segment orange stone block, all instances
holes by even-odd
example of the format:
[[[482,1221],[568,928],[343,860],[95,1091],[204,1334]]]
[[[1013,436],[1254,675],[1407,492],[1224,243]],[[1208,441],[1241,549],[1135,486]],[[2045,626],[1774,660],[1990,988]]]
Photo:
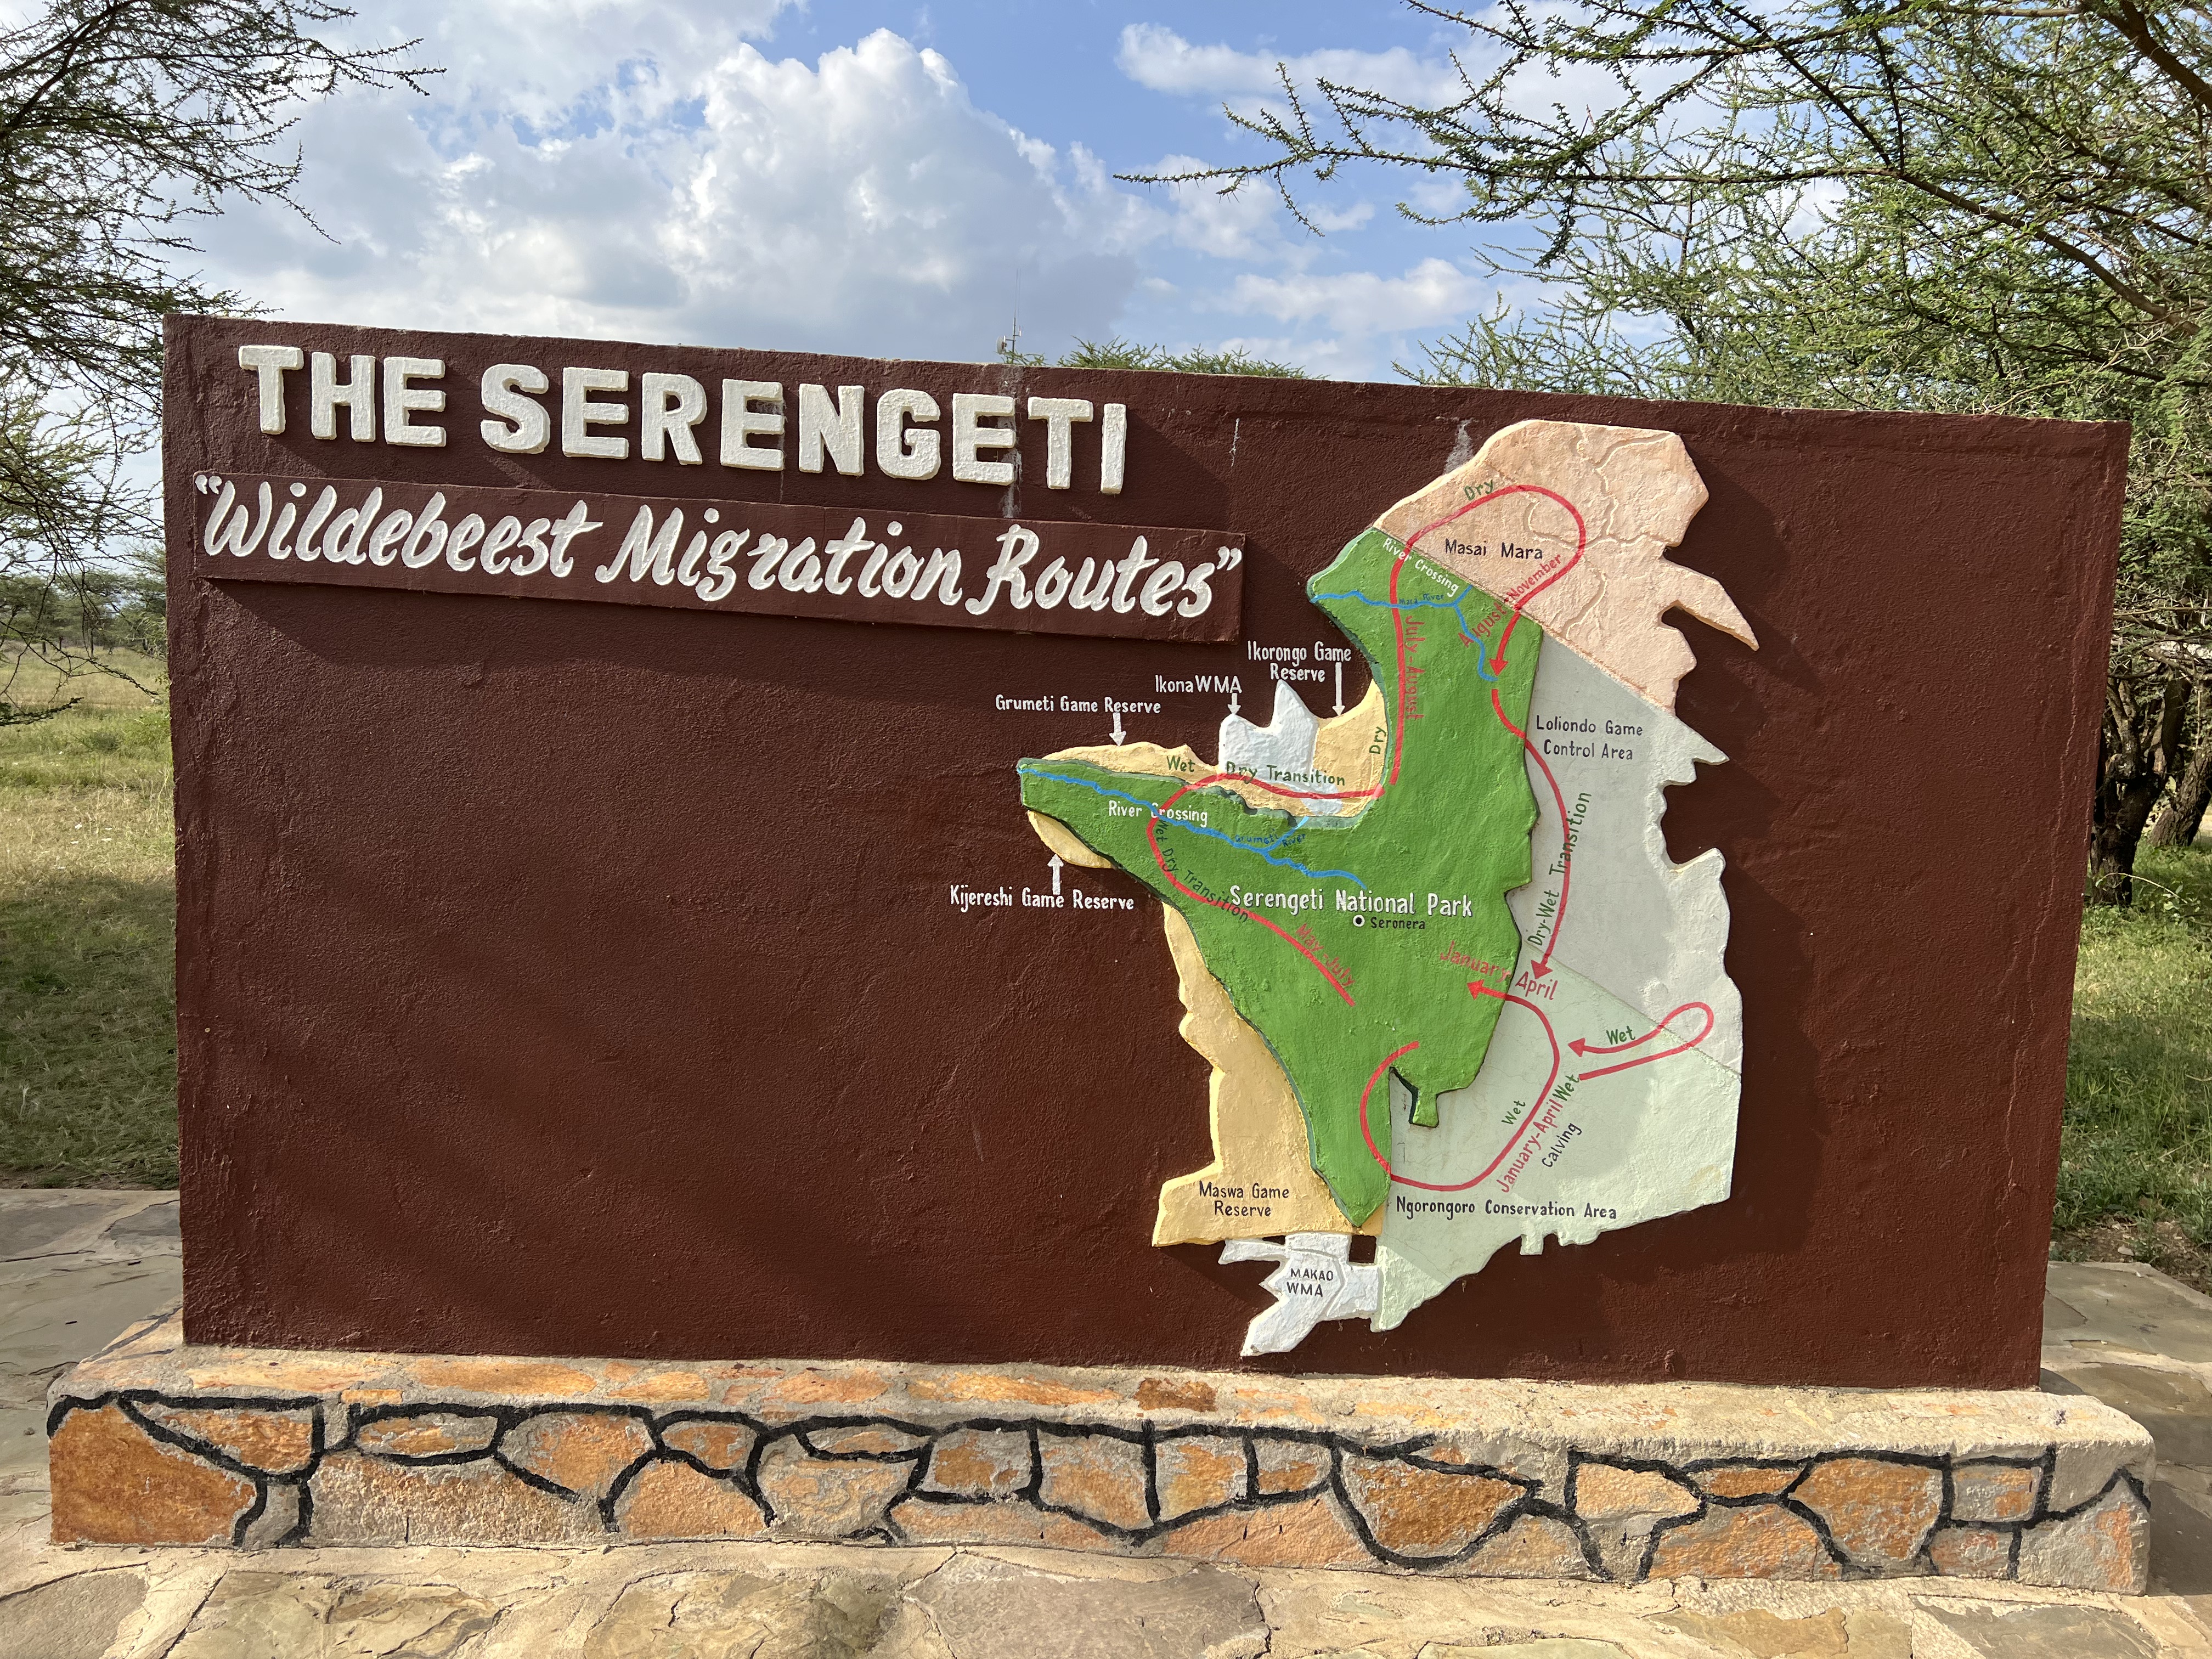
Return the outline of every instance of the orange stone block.
[[[1206,1436],[1163,1440],[1156,1447],[1156,1474],[1161,1520],[1170,1521],[1199,1510],[1212,1508],[1237,1500],[1245,1495],[1246,1457],[1243,1443],[1223,1437]]]
[[[1198,1413],[1211,1413],[1216,1408],[1217,1396],[1213,1386],[1194,1379],[1174,1379],[1148,1376],[1139,1381],[1136,1395],[1138,1406],[1144,1410],[1182,1410]]]
[[[1018,1431],[960,1430],[945,1435],[933,1444],[922,1490],[963,1497],[1002,1498],[1021,1491],[1030,1484],[1033,1471],[1029,1436]]]
[[[415,1413],[374,1419],[356,1425],[354,1439],[356,1449],[371,1455],[395,1458],[423,1458],[486,1450],[497,1436],[501,1424],[495,1417],[438,1412]]]
[[[1287,1419],[1310,1425],[1320,1425],[1326,1420],[1325,1415],[1313,1401],[1293,1395],[1286,1396],[1277,1389],[1231,1388],[1228,1392],[1233,1405],[1227,1408],[1243,1419],[1278,1421]]]
[[[742,1424],[702,1419],[684,1421],[663,1429],[661,1441],[671,1449],[688,1454],[714,1470],[730,1471],[744,1468],[756,1438],[754,1431]]]
[[[1791,1495],[1823,1519],[1833,1538],[1856,1566],[1899,1571],[1911,1567],[1941,1511],[1943,1482],[1939,1469],[1868,1458],[1845,1457],[1818,1463]]]
[[[1468,1465],[1488,1462],[1488,1457],[1471,1449],[1447,1440],[1434,1440],[1420,1449],[1419,1455],[1430,1462],[1461,1465]],[[1425,1419],[1434,1419],[1438,1413],[1425,1412],[1419,1414]]]
[[[326,1455],[310,1482],[314,1545],[508,1545],[586,1541],[605,1535],[596,1504],[560,1498],[530,1485],[489,1458],[447,1466],[392,1463],[344,1450]]]
[[[52,1492],[52,1539],[57,1543],[228,1545],[239,1519],[254,1502],[254,1483],[151,1438],[115,1404],[94,1409],[76,1409],[66,1416],[48,1443]]]
[[[2140,1594],[2147,1581],[2149,1544],[2148,1515],[2142,1503],[2123,1483],[2117,1483],[2079,1514],[2027,1528],[2021,1534],[2017,1577],[2023,1583]]]
[[[1776,1505],[1711,1510],[1704,1518],[1662,1532],[1649,1569],[1648,1577],[1770,1578],[1827,1580],[1840,1578],[1842,1570],[1825,1548],[1814,1528],[1802,1518]]]
[[[202,1442],[249,1468],[273,1474],[293,1474],[305,1468],[313,1457],[314,1424],[312,1411],[240,1407],[178,1408],[150,1404],[143,1408],[148,1417],[166,1428]]]
[[[1255,1443],[1258,1471],[1256,1493],[1261,1496],[1309,1492],[1328,1480],[1332,1458],[1328,1448],[1300,1442],[1274,1440],[1261,1436]]]
[[[2033,1513],[2041,1476],[2041,1469],[1989,1462],[1960,1464],[1954,1468],[1952,1516],[1954,1520],[1988,1522],[2026,1520]]]
[[[665,1461],[649,1464],[628,1483],[616,1503],[616,1525],[623,1535],[634,1539],[759,1539],[768,1535],[767,1520],[758,1505],[736,1486],[702,1474],[679,1462]]]
[[[877,1399],[888,1391],[888,1385],[878,1374],[863,1371],[837,1373],[807,1370],[787,1375],[763,1390],[758,1398],[761,1411],[773,1413],[780,1407],[794,1407],[827,1403],[852,1404]]]
[[[1946,1526],[1936,1530],[1929,1540],[1929,1554],[1936,1572],[1942,1576],[2002,1580],[2010,1575],[2012,1534],[1987,1528]]]
[[[1010,1547],[1037,1546],[1098,1552],[1115,1548],[1101,1533],[1075,1518],[1041,1510],[1021,1500],[975,1504],[930,1503],[912,1496],[897,1503],[890,1513],[890,1522],[904,1540],[912,1544],[970,1545]]]
[[[760,1493],[770,1509],[773,1531],[777,1537],[829,1540],[850,1537],[880,1525],[889,1504],[905,1491],[913,1471],[911,1463],[852,1460],[836,1461],[811,1457],[794,1436],[774,1440],[766,1449],[757,1468]]]
[[[586,1372],[555,1364],[526,1359],[458,1358],[419,1359],[410,1366],[412,1376],[423,1389],[434,1393],[449,1391],[541,1397],[569,1397],[589,1393],[595,1380]]]
[[[1042,1433],[1037,1445],[1042,1472],[1039,1497],[1043,1504],[1073,1510],[1081,1517],[1133,1530],[1151,1525],[1143,1449],[1137,1444],[1103,1435],[1063,1436]]]
[[[1692,1477],[1705,1493],[1733,1498],[1770,1496],[1783,1492],[1796,1480],[1805,1466],[1799,1462],[1780,1467],[1767,1467],[1749,1463],[1716,1466],[1693,1472]]]
[[[1160,1546],[1165,1553],[1185,1558],[1231,1562],[1254,1566],[1373,1567],[1379,1564],[1328,1497],[1314,1498],[1215,1515],[1188,1522],[1166,1534]]]
[[[1506,1504],[1520,1495],[1520,1487],[1484,1475],[1431,1471],[1405,1462],[1347,1455],[1343,1461],[1344,1486],[1380,1547],[1412,1558],[1441,1558],[1456,1553],[1482,1533]]]
[[[1482,1545],[1469,1559],[1465,1570],[1471,1575],[1510,1577],[1590,1577],[1591,1571],[1574,1530],[1563,1522],[1547,1516],[1525,1514],[1498,1536]]]
[[[694,1371],[661,1371],[626,1382],[609,1391],[613,1397],[649,1403],[672,1402],[708,1399],[711,1386],[706,1377]]]
[[[1581,1464],[1575,1472],[1575,1513],[1587,1520],[1619,1521],[1671,1518],[1694,1512],[1700,1505],[1700,1498],[1686,1486],[1664,1474],[1592,1462]]]
[[[185,1377],[194,1389],[214,1392],[240,1389],[259,1389],[302,1394],[328,1393],[368,1381],[380,1375],[359,1362],[313,1359],[283,1356],[273,1358],[256,1357],[256,1351],[217,1351],[206,1359],[185,1370]]]
[[[966,1372],[918,1378],[909,1383],[908,1391],[917,1399],[946,1402],[1019,1403],[1042,1406],[1063,1406],[1112,1403],[1121,1398],[1110,1389],[1076,1388],[1042,1378],[991,1373]]]
[[[620,1474],[653,1449],[651,1434],[643,1424],[631,1417],[603,1413],[550,1413],[530,1418],[509,1431],[499,1445],[500,1455],[516,1466],[574,1493],[596,1499],[606,1492]]]

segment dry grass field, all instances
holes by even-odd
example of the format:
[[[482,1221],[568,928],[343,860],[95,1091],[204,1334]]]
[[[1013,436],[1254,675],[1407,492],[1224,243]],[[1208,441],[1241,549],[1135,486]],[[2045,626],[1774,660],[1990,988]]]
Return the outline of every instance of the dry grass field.
[[[1,695],[20,708],[80,697],[76,706],[48,720],[0,726],[0,1181],[9,1184],[165,1185],[175,1180],[173,983],[174,897],[170,758],[166,707],[119,679],[92,674],[66,684],[36,665],[23,665]],[[122,664],[143,684],[159,689],[160,665],[140,658]]]

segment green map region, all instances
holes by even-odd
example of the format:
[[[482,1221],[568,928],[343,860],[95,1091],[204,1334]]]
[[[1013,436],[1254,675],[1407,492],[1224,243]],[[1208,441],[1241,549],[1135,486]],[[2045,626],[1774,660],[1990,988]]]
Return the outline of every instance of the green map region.
[[[1480,1067],[1513,977],[1521,940],[1503,895],[1528,883],[1535,805],[1522,755],[1541,633],[1525,616],[1370,528],[1309,583],[1309,595],[1364,655],[1382,690],[1386,724],[1379,785],[1364,790],[1322,779],[1297,790],[1196,767],[1187,776],[1124,772],[1069,757],[1024,760],[1019,767],[1024,805],[1059,823],[1186,916],[1206,961],[1243,1018],[1262,1035],[1284,1067],[1307,1122],[1312,1163],[1352,1224],[1364,1224],[1388,1195],[1393,1126],[1391,1072],[1411,1134],[1437,1122],[1437,1096],[1469,1085]],[[1500,1121],[1498,1146],[1512,1146],[1516,1124]],[[1471,1185],[1484,1174],[1478,1165],[1450,1177]]]

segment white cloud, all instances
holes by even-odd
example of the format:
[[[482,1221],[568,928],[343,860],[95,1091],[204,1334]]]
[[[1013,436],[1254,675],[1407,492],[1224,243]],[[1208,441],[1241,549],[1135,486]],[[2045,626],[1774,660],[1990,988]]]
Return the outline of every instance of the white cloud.
[[[777,18],[795,0],[720,0],[714,7],[653,5],[621,0],[388,0],[353,27],[358,39],[372,26],[378,41],[421,37],[415,56],[445,70],[428,85],[434,103],[447,115],[501,122],[518,120],[547,131],[663,106],[684,94],[696,71],[725,58],[740,41],[766,38]]]
[[[287,213],[239,208],[205,226],[207,275],[294,319],[922,356],[988,357],[1018,299],[1025,343],[1048,351],[1118,333],[1164,344],[1236,345],[1339,375],[1386,374],[1408,331],[1452,322],[1487,303],[1488,289],[1451,265],[1373,231],[1374,206],[1342,195],[1300,203],[1333,237],[1315,238],[1261,185],[1226,197],[1207,185],[1131,189],[1081,143],[1044,143],[980,107],[949,60],[885,29],[808,61],[775,56],[768,33],[791,0],[739,0],[686,9],[668,0],[392,0],[368,25],[384,40],[424,34],[417,58],[448,66],[428,96],[349,94],[311,108],[298,130],[307,166],[301,194],[329,237]],[[1158,29],[1124,36],[1153,75],[1250,80],[1258,60],[1230,62]],[[1400,54],[1310,54],[1349,76],[1370,59],[1412,76],[1417,61]],[[1199,167],[1191,155],[1170,155],[1152,172]]]
[[[1116,61],[1126,76],[1155,92],[1214,98],[1241,115],[1289,111],[1282,92],[1284,73],[1301,94],[1313,94],[1322,80],[1419,107],[1449,107],[1469,95],[1469,82],[1493,70],[1504,59],[1496,44],[1470,34],[1461,48],[1438,58],[1423,58],[1401,46],[1380,52],[1335,48],[1292,55],[1243,52],[1224,46],[1195,46],[1164,25],[1137,24],[1124,27]],[[1505,106],[1518,114],[1542,119],[1559,106],[1572,113],[1607,109],[1626,96],[1610,67],[1583,64],[1562,69],[1540,61],[1526,64],[1509,78],[1502,91]],[[1656,84],[1660,77],[1647,70],[1635,73],[1637,81]],[[1326,116],[1327,111],[1310,102],[1309,113]]]
[[[974,106],[949,62],[885,30],[807,63],[770,59],[748,41],[778,9],[764,0],[696,27],[659,8],[495,0],[465,25],[447,25],[422,54],[453,64],[428,106],[392,97],[343,97],[312,112],[301,130],[311,165],[304,196],[337,246],[283,214],[230,214],[209,237],[215,272],[292,315],[453,326],[961,356],[988,355],[1021,287],[1024,314],[1048,332],[1106,331],[1137,277],[1130,250],[1158,233],[1158,211],[1112,188],[1095,156],[1062,157]],[[491,48],[504,30],[528,39],[512,61]]]
[[[1213,258],[1254,261],[1295,258],[1299,251],[1286,234],[1286,228],[1294,228],[1273,188],[1250,185],[1230,192],[1217,182],[1195,180],[1162,186],[1169,204],[1170,235],[1176,245]],[[1170,154],[1147,171],[1156,177],[1202,172],[1209,165],[1197,157]]]
[[[1388,277],[1366,270],[1324,275],[1295,274],[1281,277],[1240,274],[1231,292],[1237,309],[1294,323],[1318,322],[1341,334],[1373,335],[1431,328],[1458,319],[1487,301],[1492,286],[1443,259],[1432,258],[1420,261],[1401,276]]]
[[[1306,88],[1321,80],[1373,90],[1407,101],[1433,104],[1454,102],[1465,93],[1459,71],[1452,59],[1428,60],[1399,46],[1380,52],[1336,48],[1291,56],[1242,52],[1225,46],[1196,46],[1162,24],[1133,24],[1123,28],[1116,62],[1126,76],[1153,91],[1219,98],[1243,112],[1280,101],[1282,72],[1286,70],[1294,85]]]

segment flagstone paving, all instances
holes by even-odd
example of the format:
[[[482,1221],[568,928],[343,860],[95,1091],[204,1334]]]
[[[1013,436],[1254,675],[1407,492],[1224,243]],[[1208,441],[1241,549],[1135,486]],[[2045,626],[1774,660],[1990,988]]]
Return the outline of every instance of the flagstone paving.
[[[1121,1559],[1037,1548],[871,1548],[800,1544],[647,1544],[535,1548],[61,1549],[47,1544],[42,1398],[59,1371],[176,1300],[179,1273],[173,1194],[0,1191],[0,1654],[12,1659],[655,1659],[880,1655],[881,1659],[2133,1659],[2212,1652],[2212,1302],[2148,1269],[2124,1264],[2052,1264],[2046,1314],[2045,1387],[2093,1395],[2136,1417],[2157,1437],[2151,1595],[2131,1598],[1931,1579],[1793,1585],[1675,1578],[1630,1587],[1542,1580],[1507,1583]]]

